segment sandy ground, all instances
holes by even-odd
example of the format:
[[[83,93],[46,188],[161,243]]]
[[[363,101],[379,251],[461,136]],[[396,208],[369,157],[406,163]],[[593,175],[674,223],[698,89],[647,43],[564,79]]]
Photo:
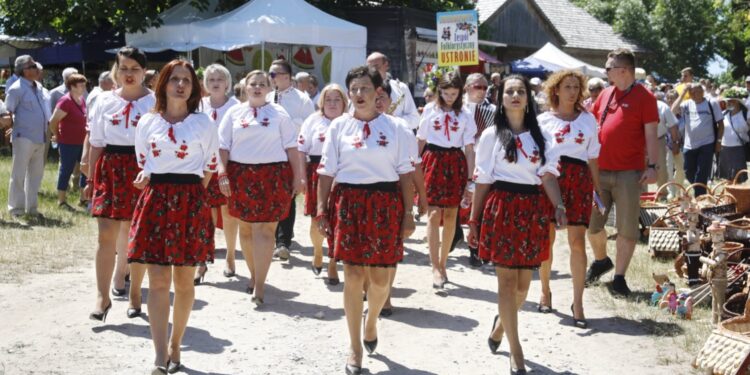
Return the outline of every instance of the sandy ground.
[[[309,267],[312,252],[308,234],[309,218],[298,217],[292,257],[289,262],[274,261],[270,271],[264,307],[257,311],[245,292],[248,272],[238,252],[238,278],[227,279],[222,276],[225,250],[217,250],[217,263],[210,268],[204,285],[197,287],[195,305],[183,344],[182,359],[187,374],[342,374],[348,351],[348,338],[344,316],[341,285],[333,287],[326,285],[322,277],[315,277]],[[0,374],[147,374],[152,366],[153,351],[147,318],[128,319],[125,314],[127,300],[117,298],[105,324],[89,320],[88,315],[95,305],[94,269],[92,264],[60,274],[30,275],[20,284],[0,284]],[[364,358],[363,367],[371,374],[493,374],[508,372],[507,344],[503,342],[499,355],[489,353],[486,341],[496,309],[496,281],[492,267],[486,266],[480,270],[468,268],[466,248],[456,249],[449,261],[450,284],[446,293],[437,295],[432,288],[427,245],[419,241],[409,240],[404,263],[400,266],[393,293],[394,315],[379,321],[379,345],[375,355]],[[683,374],[691,371],[686,364],[665,366],[657,357],[664,351],[638,322],[608,317],[607,309],[586,295],[585,304],[590,330],[574,329],[568,307],[572,300],[565,235],[558,235],[552,286],[554,307],[560,310],[552,314],[536,313],[536,304],[540,294],[538,281],[533,281],[527,302],[519,318],[527,368],[538,374]],[[426,227],[419,223],[414,238],[423,238]],[[217,246],[224,247],[223,233],[217,230]]]

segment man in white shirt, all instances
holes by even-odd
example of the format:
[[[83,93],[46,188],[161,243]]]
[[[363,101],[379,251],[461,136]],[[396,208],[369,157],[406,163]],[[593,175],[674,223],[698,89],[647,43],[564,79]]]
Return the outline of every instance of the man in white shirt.
[[[287,112],[296,126],[298,134],[302,124],[307,117],[314,112],[314,107],[312,102],[306,93],[292,87],[292,69],[290,64],[286,60],[281,59],[273,61],[269,69],[269,73],[274,90],[268,94],[267,101],[281,105]],[[283,260],[288,260],[289,256],[289,249],[294,233],[294,225],[296,213],[296,204],[293,196],[291,206],[287,218],[279,222],[276,232],[276,248],[273,255]]]
[[[367,57],[367,65],[379,72],[384,81],[387,81],[391,87],[391,91],[392,107],[395,106],[394,110],[389,112],[390,115],[404,119],[412,130],[416,130],[419,125],[420,116],[411,93],[407,85],[399,80],[391,78],[388,72],[390,67],[387,56],[379,52],[374,52]]]
[[[657,107],[659,115],[659,122],[657,126],[657,132],[659,152],[657,163],[657,185],[661,186],[670,180],[670,176],[673,171],[667,168],[667,152],[675,152],[679,153],[679,146],[680,142],[677,124],[678,120],[672,112],[669,105],[664,102],[665,96],[664,92],[656,91],[654,94],[657,100]]]

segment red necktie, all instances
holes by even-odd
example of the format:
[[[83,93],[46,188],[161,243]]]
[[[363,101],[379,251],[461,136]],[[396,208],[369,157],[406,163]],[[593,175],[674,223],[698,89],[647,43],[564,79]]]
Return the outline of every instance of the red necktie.
[[[450,121],[450,117],[448,113],[446,113],[444,123],[444,132],[448,140],[449,142],[450,140],[450,131],[449,127]]]
[[[370,136],[371,132],[368,122],[365,122],[363,130],[363,139],[367,139]]]

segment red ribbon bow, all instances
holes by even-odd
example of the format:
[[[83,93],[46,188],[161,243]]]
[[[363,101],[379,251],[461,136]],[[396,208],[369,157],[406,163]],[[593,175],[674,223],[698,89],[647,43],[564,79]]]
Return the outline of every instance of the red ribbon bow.
[[[212,118],[215,122],[217,119],[217,111],[218,110],[214,109],[212,114]]]
[[[258,114],[258,109],[255,107],[253,107],[254,118],[257,118]]]
[[[121,114],[125,116],[125,127],[128,128],[129,126],[129,119],[131,111],[133,107],[133,102],[128,102],[128,103]]]
[[[171,123],[170,126],[168,130],[168,136],[171,141],[176,144],[177,142],[174,133],[174,129]]]
[[[524,149],[523,148],[523,144],[519,136],[517,136],[516,139],[516,145],[518,150],[522,153],[524,157],[528,158],[528,156]]]
[[[570,133],[571,129],[570,123],[567,123],[560,132],[560,135],[563,136],[569,133]]]
[[[365,122],[363,130],[363,139],[367,139],[370,136],[371,132],[368,122]]]

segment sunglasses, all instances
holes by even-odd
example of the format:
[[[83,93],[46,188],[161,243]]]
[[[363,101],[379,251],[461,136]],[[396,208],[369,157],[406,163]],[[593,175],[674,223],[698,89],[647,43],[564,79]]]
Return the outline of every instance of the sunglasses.
[[[608,74],[612,69],[624,68],[623,69],[628,67],[625,66],[614,66],[610,67],[606,67],[605,70]]]
[[[485,90],[485,91],[489,88],[487,87],[489,86],[485,85],[476,84],[471,86],[473,89],[480,90]]]
[[[275,80],[276,76],[283,75],[287,75],[290,73],[276,72],[270,72],[269,75],[273,80],[274,78]]]

